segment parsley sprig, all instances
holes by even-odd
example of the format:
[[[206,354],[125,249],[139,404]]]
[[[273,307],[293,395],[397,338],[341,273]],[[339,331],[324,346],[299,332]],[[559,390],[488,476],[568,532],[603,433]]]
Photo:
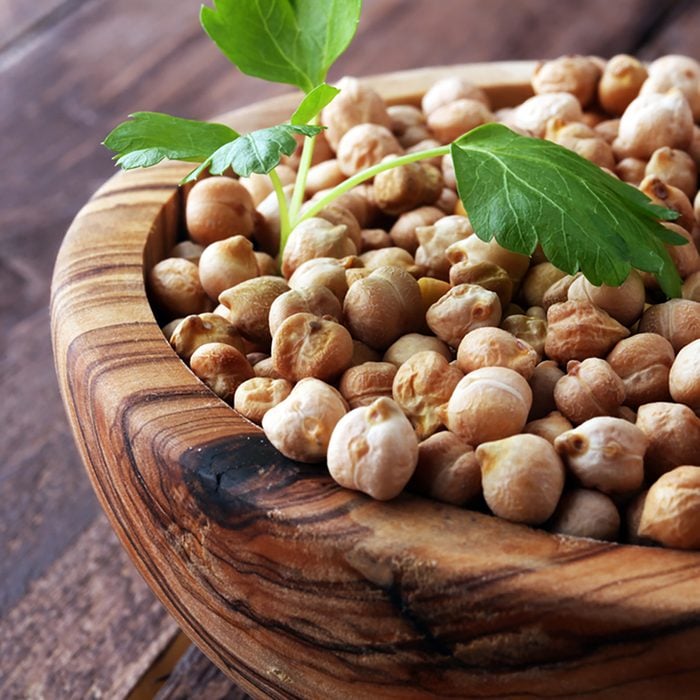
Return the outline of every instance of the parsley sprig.
[[[370,168],[344,181],[301,215],[301,207],[316,137],[322,130],[317,117],[339,92],[325,82],[329,69],[353,39],[359,20],[362,0],[213,0],[213,7],[201,7],[201,25],[223,54],[245,74],[298,87],[305,95],[288,122],[242,135],[225,125],[179,118],[154,112],[139,112],[115,128],[103,143],[115,153],[116,164],[125,169],[149,167],[166,158],[200,163],[182,181],[192,181],[205,171],[219,175],[230,169],[244,177],[253,173],[270,174],[280,203],[281,252],[294,225],[318,212],[345,191],[389,168],[451,152],[460,195],[477,236],[485,240],[496,239],[504,248],[530,255],[539,243],[549,261],[570,275],[580,271],[594,284],[620,285],[633,267],[655,274],[667,296],[680,296],[680,278],[665,246],[686,244],[686,240],[662,226],[658,220],[674,220],[678,213],[655,205],[639,190],[614,178],[571,151],[548,141],[520,136],[498,123],[477,127],[448,146],[408,154]],[[288,202],[275,169],[284,155],[291,155],[297,147],[297,135],[305,140],[292,196]]]

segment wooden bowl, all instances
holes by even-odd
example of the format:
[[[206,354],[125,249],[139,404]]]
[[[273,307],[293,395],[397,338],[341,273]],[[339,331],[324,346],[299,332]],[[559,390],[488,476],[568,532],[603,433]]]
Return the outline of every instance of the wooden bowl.
[[[598,697],[697,697],[700,692],[700,553],[621,545],[557,536],[406,494],[386,504],[337,487],[322,467],[289,462],[273,449],[257,427],[243,419],[202,385],[175,355],[156,324],[144,292],[144,271],[164,256],[182,230],[178,181],[190,166],[169,164],[150,170],[116,175],[99,189],[74,220],[60,251],[53,280],[52,325],[55,360],[64,401],[81,454],[102,506],[142,575],[191,639],[232,678],[254,696],[280,698],[436,698],[594,695]],[[498,108],[528,97],[531,63],[501,63],[411,71],[368,79],[391,102],[415,101],[438,77],[461,74],[485,87]],[[227,115],[226,120],[242,130],[274,124],[289,116],[295,100],[284,96]]]

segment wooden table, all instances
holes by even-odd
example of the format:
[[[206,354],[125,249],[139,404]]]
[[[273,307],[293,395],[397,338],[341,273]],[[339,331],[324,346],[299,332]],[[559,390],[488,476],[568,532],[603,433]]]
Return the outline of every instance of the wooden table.
[[[38,3],[0,0],[0,160],[3,176],[0,198],[2,253],[0,257],[0,425],[0,698],[195,698],[240,698],[247,697],[191,645],[135,572],[100,511],[74,447],[57,390],[51,358],[47,303],[52,264],[64,232],[77,209],[112,171],[108,153],[98,144],[112,126],[137,109],[164,111],[199,119],[284,91],[238,74],[205,37],[197,22],[198,2],[163,0],[44,0]],[[357,40],[332,72],[332,78],[429,65],[500,59],[552,57],[565,53],[634,53],[648,60],[665,53],[683,53],[700,59],[700,4],[689,0],[519,0],[367,0]]]

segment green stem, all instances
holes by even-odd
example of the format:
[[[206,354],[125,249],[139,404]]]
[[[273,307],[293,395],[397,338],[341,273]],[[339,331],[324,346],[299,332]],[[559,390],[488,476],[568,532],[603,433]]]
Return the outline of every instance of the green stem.
[[[295,223],[295,225],[317,214],[341,195],[354,187],[384,171],[421,160],[447,155],[450,151],[451,144],[430,149],[407,154],[380,163],[364,170],[347,179],[335,187],[306,211]]]
[[[291,229],[288,206],[283,185],[279,176],[275,169],[272,169],[269,174],[277,197],[279,211],[280,229],[280,258]]]
[[[291,200],[289,212],[290,225],[292,229],[296,225],[298,216],[304,197],[309,168],[310,168],[316,139],[316,136],[310,137],[305,138],[294,188]],[[311,125],[318,125],[318,115],[308,123]]]

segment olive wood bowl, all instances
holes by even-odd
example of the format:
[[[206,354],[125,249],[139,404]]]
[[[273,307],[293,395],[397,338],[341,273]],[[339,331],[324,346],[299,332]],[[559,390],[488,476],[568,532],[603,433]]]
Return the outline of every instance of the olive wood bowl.
[[[700,686],[700,553],[616,544],[558,536],[407,494],[387,503],[336,486],[322,466],[293,463],[276,452],[258,429],[211,393],[177,357],[159,329],[145,295],[144,274],[183,235],[179,181],[191,166],[171,163],[149,170],[116,175],[95,193],[71,225],[57,259],[52,290],[52,332],[57,375],[74,436],[102,507],[142,575],[188,636],[236,682],[254,696],[278,698],[429,698],[566,696],[698,698]],[[447,75],[462,75],[485,87],[496,107],[512,105],[528,96],[532,63],[496,63],[408,71],[367,79],[390,102],[416,102],[431,83]],[[297,98],[288,95],[230,113],[222,118],[243,131],[286,120]]]

